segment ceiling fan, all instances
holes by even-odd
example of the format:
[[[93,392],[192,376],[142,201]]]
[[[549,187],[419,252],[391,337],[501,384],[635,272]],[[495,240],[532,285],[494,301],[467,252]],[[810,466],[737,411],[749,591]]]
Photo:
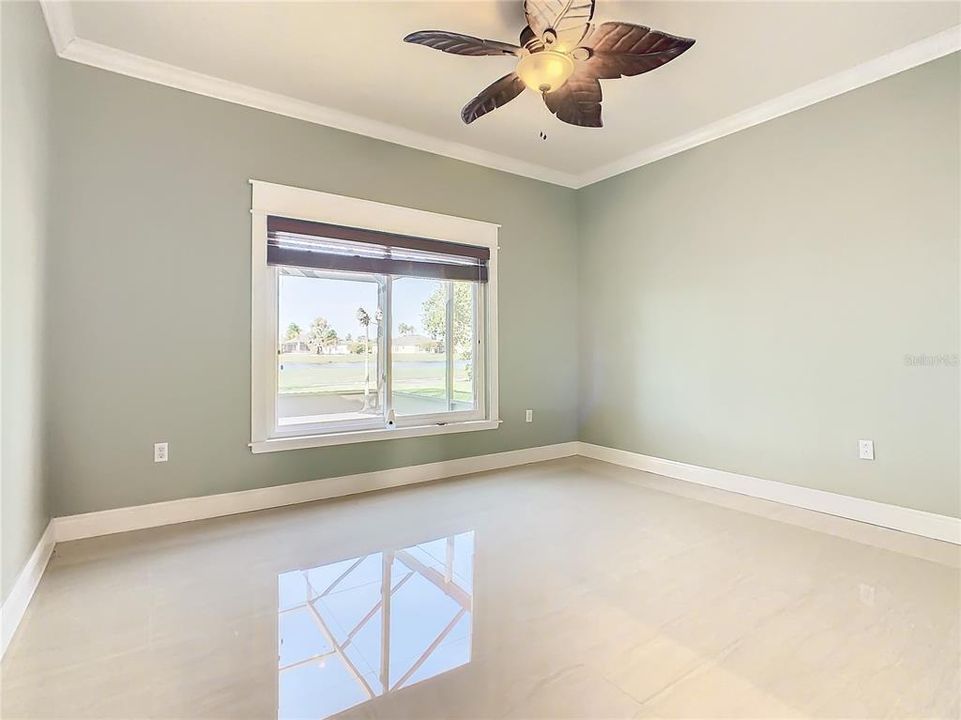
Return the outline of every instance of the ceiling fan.
[[[516,70],[496,81],[467,103],[460,113],[466,125],[516,98],[526,87],[541,94],[549,111],[565,123],[587,127],[602,127],[601,108],[602,94],[599,80],[638,75],[656,69],[688,50],[696,41],[637,25],[621,22],[604,22],[595,29],[591,24],[596,0],[523,0],[527,24],[520,34],[518,45],[439,30],[422,30],[407,35],[403,41],[424,45],[444,52],[469,56],[506,55],[519,57]]]

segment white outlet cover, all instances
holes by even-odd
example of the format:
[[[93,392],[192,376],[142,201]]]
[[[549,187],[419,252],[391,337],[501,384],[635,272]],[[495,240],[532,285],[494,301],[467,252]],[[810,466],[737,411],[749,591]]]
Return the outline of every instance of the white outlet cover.
[[[168,458],[168,443],[164,442],[162,443],[154,443],[154,462],[167,462]]]
[[[859,440],[858,446],[859,448],[859,459],[868,460],[874,460],[875,458],[873,440]]]

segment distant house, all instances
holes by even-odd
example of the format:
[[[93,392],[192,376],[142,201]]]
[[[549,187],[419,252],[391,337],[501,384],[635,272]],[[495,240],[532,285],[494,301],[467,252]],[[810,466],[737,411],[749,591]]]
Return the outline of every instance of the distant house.
[[[279,344],[280,352],[284,354],[289,353],[316,353],[316,350],[311,348],[308,342],[306,334],[302,334],[296,338],[289,340],[282,340]],[[321,348],[318,354],[331,355],[346,355],[350,353],[349,343],[340,339],[336,344]]]
[[[417,334],[409,334],[395,337],[392,343],[392,351],[395,353],[403,353],[437,352],[440,345],[439,341],[434,340],[426,336]]]
[[[302,334],[296,338],[289,340],[281,340],[279,345],[281,353],[306,353],[310,352],[310,348],[306,340],[305,335]]]

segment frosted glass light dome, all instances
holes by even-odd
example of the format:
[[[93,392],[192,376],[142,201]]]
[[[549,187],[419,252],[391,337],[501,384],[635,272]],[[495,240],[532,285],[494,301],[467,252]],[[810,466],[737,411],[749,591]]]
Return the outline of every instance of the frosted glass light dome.
[[[517,67],[517,73],[527,87],[536,92],[547,93],[562,87],[574,72],[574,63],[570,56],[564,53],[553,51],[543,51],[522,56]]]

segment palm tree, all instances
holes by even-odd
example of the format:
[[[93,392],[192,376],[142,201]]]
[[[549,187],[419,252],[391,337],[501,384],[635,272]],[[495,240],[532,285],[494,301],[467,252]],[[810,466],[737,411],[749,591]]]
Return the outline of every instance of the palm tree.
[[[337,345],[338,339],[339,339],[336,330],[331,327],[326,330],[321,340],[323,347],[327,348],[328,352]]]
[[[369,326],[371,321],[370,314],[361,306],[357,311],[357,319],[359,323],[364,329],[364,351],[365,373],[364,400],[363,409],[366,410],[370,409],[369,396],[369,382],[370,378],[369,357]]]

